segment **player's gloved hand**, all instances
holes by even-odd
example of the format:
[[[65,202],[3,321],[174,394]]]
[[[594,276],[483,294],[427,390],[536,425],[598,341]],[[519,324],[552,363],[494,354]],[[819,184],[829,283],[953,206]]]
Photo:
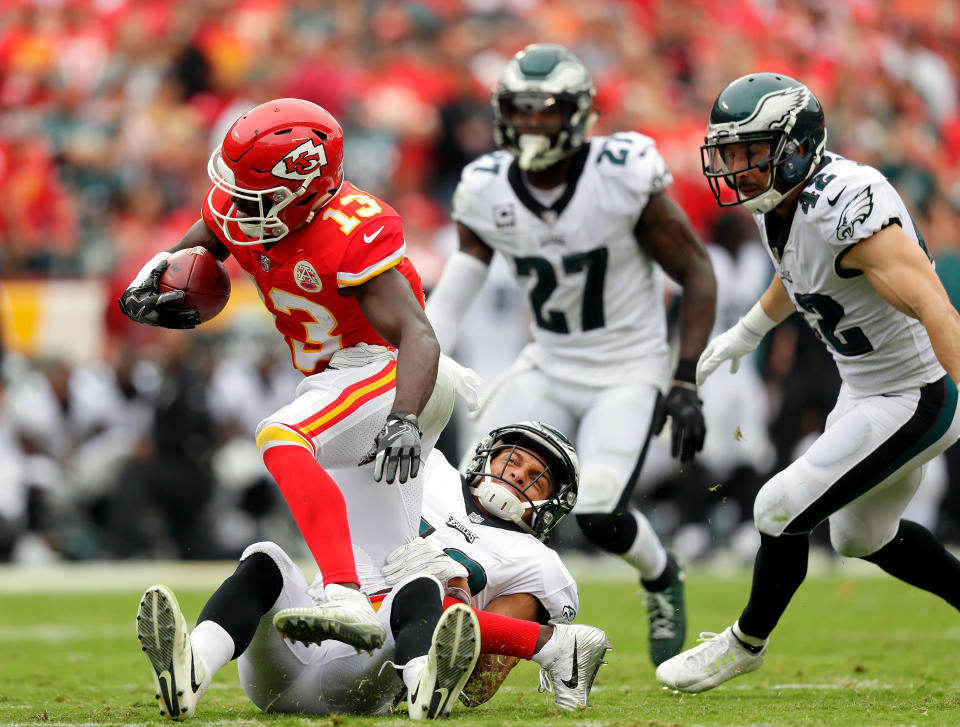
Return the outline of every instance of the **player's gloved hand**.
[[[387,557],[386,562],[381,571],[388,585],[394,586],[410,574],[430,574],[445,583],[452,578],[466,578],[468,574],[467,569],[448,555],[436,544],[421,537],[417,537],[410,542],[396,548]]]
[[[668,416],[671,418],[671,452],[673,457],[679,457],[682,464],[693,460],[695,453],[703,449],[706,427],[702,409],[702,403],[692,385],[675,385],[670,389],[653,425],[653,433],[658,434],[662,429]]]
[[[358,464],[364,465],[374,461],[374,480],[379,482],[385,478],[388,484],[392,484],[396,478],[402,484],[409,478],[415,478],[419,470],[421,450],[421,434],[417,416],[411,413],[393,412],[387,416],[386,423],[377,436],[374,445]]]
[[[696,379],[697,385],[702,385],[708,377],[714,371],[726,360],[731,360],[730,373],[737,373],[741,358],[758,347],[766,331],[758,334],[746,326],[741,319],[738,323],[709,342],[699,358],[696,370]]]
[[[180,300],[185,296],[185,291],[173,290],[162,293],[158,291],[158,283],[168,264],[167,259],[160,259],[141,282],[136,281],[121,295],[118,302],[123,313],[132,320],[149,325],[175,329],[191,329],[201,323],[198,309],[181,309],[169,307],[170,303]]]

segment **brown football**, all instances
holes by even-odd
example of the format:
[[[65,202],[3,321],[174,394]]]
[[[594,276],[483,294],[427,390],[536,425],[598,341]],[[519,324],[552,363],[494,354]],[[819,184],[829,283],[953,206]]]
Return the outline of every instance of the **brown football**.
[[[197,308],[202,322],[206,322],[216,316],[225,306],[229,298],[231,290],[230,278],[223,264],[211,253],[203,247],[198,246],[173,253],[168,259],[168,264],[158,283],[158,288],[161,293],[171,290],[183,290],[186,294],[184,298],[169,305],[182,309]]]

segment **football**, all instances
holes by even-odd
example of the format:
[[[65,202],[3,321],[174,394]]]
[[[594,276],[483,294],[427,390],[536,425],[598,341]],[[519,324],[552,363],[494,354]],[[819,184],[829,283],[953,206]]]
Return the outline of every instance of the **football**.
[[[223,264],[211,253],[203,247],[198,246],[173,253],[168,259],[168,265],[158,282],[158,288],[161,293],[173,290],[183,290],[185,294],[184,298],[169,305],[182,309],[198,309],[202,323],[214,318],[225,306],[231,293],[231,284],[229,276]]]

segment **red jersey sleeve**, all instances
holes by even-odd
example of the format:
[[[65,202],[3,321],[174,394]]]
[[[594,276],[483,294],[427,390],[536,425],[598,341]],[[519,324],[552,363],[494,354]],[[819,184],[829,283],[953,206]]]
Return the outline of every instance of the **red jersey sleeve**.
[[[356,229],[349,240],[337,274],[338,287],[342,288],[362,284],[389,269],[398,266],[404,259],[406,248],[403,233],[401,219],[395,215],[378,216]]]

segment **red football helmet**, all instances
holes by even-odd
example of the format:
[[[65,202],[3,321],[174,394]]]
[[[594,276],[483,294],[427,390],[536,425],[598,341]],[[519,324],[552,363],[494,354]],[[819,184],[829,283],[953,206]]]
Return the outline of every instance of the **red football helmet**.
[[[259,105],[239,117],[229,129],[222,144],[212,155],[208,164],[208,173],[215,187],[228,193],[233,203],[224,214],[209,203],[210,209],[227,239],[238,245],[252,245],[274,242],[313,219],[315,211],[326,205],[338,191],[343,181],[343,132],[338,122],[323,108],[304,99],[282,98]],[[237,240],[229,231],[232,222],[249,239]]]

